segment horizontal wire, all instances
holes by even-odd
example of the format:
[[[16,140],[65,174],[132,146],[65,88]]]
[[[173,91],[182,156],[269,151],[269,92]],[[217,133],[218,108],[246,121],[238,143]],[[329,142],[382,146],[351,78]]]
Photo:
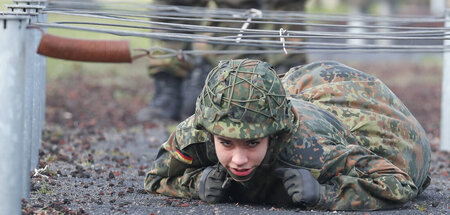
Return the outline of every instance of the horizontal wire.
[[[51,10],[47,9],[46,12],[49,13],[56,13],[68,15],[75,15],[75,16],[83,14],[86,15],[99,15],[97,16],[106,15],[125,16],[129,17],[150,18],[156,19],[177,20],[184,21],[188,20],[191,21],[214,22],[237,23],[243,24],[243,23],[247,22],[246,19],[239,20],[231,19],[222,19],[200,18],[191,18],[185,14],[183,14],[183,17],[169,17],[170,14],[166,13],[160,14],[165,16],[143,15],[134,15],[127,13],[123,13],[117,12],[113,13],[109,12],[105,12],[75,11],[71,11],[65,10],[61,11],[55,10]],[[429,30],[433,29],[448,30],[447,28],[443,27],[409,27],[401,26],[379,25],[359,25],[337,24],[310,23],[287,22],[273,21],[258,21],[258,18],[253,18],[250,23],[259,24],[285,25],[296,26],[328,27],[339,28],[350,28],[373,29],[378,29],[401,30]],[[202,15],[205,16],[205,14]]]
[[[109,19],[119,21],[124,21],[145,24],[162,25],[171,26],[182,29],[201,29],[206,32],[207,29],[222,30],[227,30],[234,34],[241,32],[240,28],[223,27],[211,26],[204,26],[187,24],[173,23],[161,22],[146,20],[142,20],[130,19],[118,17],[107,17],[99,15],[87,14],[77,14],[77,16],[81,16],[85,17],[96,18]],[[246,33],[250,32],[257,33],[264,33],[276,35],[279,34],[279,30],[272,30],[250,29],[245,30]],[[418,31],[416,32],[425,33],[444,33],[444,30],[450,30],[450,28],[428,28],[431,30],[426,30]],[[291,31],[290,29],[289,34],[296,34],[301,35],[305,31]],[[397,33],[389,32],[383,32],[383,34],[408,34],[405,32],[395,32]],[[366,32],[359,34],[365,35],[376,34],[380,34],[380,32]],[[58,11],[60,12],[50,12],[53,13],[69,15],[73,15],[65,12]],[[350,32],[346,32],[347,34]]]
[[[150,58],[164,58],[175,57],[180,55],[224,55],[247,54],[285,54],[284,50],[278,50],[274,49],[270,50],[264,49],[266,50],[178,50],[166,48],[158,47],[152,47],[148,49],[149,53],[153,51],[164,51],[168,54],[161,54],[155,55],[151,54]],[[330,49],[313,49],[315,50],[307,49],[302,50],[291,50],[288,54],[296,54],[309,53],[307,54],[316,53],[326,53],[330,54],[335,53],[369,53],[373,54],[400,53],[411,53],[410,50],[402,50],[382,49],[376,50],[374,53],[374,50],[362,49],[352,49],[348,50],[336,49],[328,50]],[[450,51],[450,49],[440,50],[422,50],[418,49],[414,51],[419,51],[423,53],[442,53],[446,51]]]
[[[109,7],[115,4],[120,5],[120,9],[123,10],[125,4],[129,6],[126,8],[149,9],[158,10],[181,11],[185,14],[191,15],[196,14],[200,17],[207,15],[210,16],[220,17],[241,16],[241,18],[246,17],[242,15],[248,10],[244,9],[238,9],[222,8],[212,9],[199,7],[185,6],[163,5],[152,4],[134,3],[119,1],[98,2],[94,3],[70,1],[72,2],[64,1],[50,1],[49,8],[59,9],[62,7],[56,7],[56,5],[61,5],[65,8],[80,8],[81,5],[92,6],[98,6]],[[444,22],[445,20],[443,16],[435,17],[411,16],[378,16],[366,14],[357,15],[329,14],[306,13],[295,11],[286,11],[262,10],[265,17],[276,18],[294,18],[296,17],[301,19],[308,18],[313,18],[319,21],[327,20],[332,21],[355,21],[378,22],[420,22],[424,23],[429,22]],[[88,9],[93,7],[85,7],[80,9]]]
[[[381,22],[388,23],[386,22],[409,23],[441,23],[445,21],[445,19],[439,18],[434,18],[428,19],[424,18],[420,19],[415,19],[407,18],[399,20],[385,20],[381,19],[371,20],[361,20],[348,18],[344,19],[340,19],[332,16],[326,15],[323,16],[315,15],[322,18],[311,18],[311,14],[304,14],[300,16],[299,15],[300,12],[295,14],[299,18],[291,17],[287,17],[286,14],[289,14],[289,11],[285,11],[285,15],[279,17],[275,17],[265,14],[262,18],[255,17],[252,19],[259,20],[268,20],[273,19],[278,20],[301,21],[317,21],[346,22],[353,21],[376,22]],[[109,10],[115,13],[124,13],[130,15],[137,16],[150,15],[169,16],[189,18],[196,17],[205,17],[224,19],[234,18],[236,19],[249,17],[245,13],[231,16],[227,15],[218,15],[207,12],[194,13],[187,11],[182,13],[176,12],[162,12],[140,11],[125,10]],[[64,8],[48,8],[48,10],[58,11],[85,12],[94,11],[92,10],[76,10]],[[106,11],[99,11],[105,13],[113,13]]]
[[[122,36],[133,36],[153,38],[168,40],[173,40],[187,42],[194,42],[207,43],[244,46],[271,47],[277,48],[282,44],[278,41],[262,40],[251,40],[247,39],[243,40],[239,43],[236,43],[234,39],[221,38],[195,34],[177,34],[171,33],[149,32],[137,32],[120,30],[104,29],[72,26],[68,25],[45,23],[36,23],[34,24],[43,27],[63,28],[76,30],[80,30],[103,33],[107,33]],[[392,49],[442,49],[448,47],[441,45],[377,45],[367,44],[361,45],[337,43],[313,42],[289,41],[285,41],[286,48],[291,48],[306,49],[305,45],[325,46],[328,48],[353,48]]]
[[[283,36],[283,37],[288,38],[316,39],[357,39],[380,40],[449,40],[450,38],[445,36],[450,34],[450,33],[442,34],[438,34],[442,36],[431,35],[433,36],[424,36],[420,37],[416,36],[395,36],[371,35],[357,34],[343,35],[342,32],[328,32],[306,31],[302,31],[300,35],[295,34]],[[217,30],[213,31],[209,30],[181,29],[170,28],[156,27],[147,26],[125,25],[121,24],[101,23],[91,22],[59,21],[60,22],[53,22],[57,24],[80,25],[94,25],[103,26],[118,27],[140,29],[155,30],[178,31],[185,32],[187,31],[195,33],[195,32],[210,33],[231,33],[226,31],[221,31]],[[280,36],[276,34],[266,34],[238,35],[234,32],[230,32],[235,35],[229,36],[222,36],[218,38],[223,38],[236,39],[240,37],[243,38],[279,38]]]
[[[375,53],[379,52],[379,54],[394,53],[411,53],[411,50],[404,50],[382,49],[373,50],[361,49],[351,49],[341,50],[331,49],[333,50],[327,49],[305,49],[303,50],[291,50],[287,53],[290,54],[314,53],[371,53]],[[182,53],[193,55],[208,55],[212,54],[223,55],[248,54],[285,54],[284,50],[278,50],[272,49],[274,50],[187,50],[183,50]],[[434,50],[426,49],[415,49],[413,50],[423,53],[441,53],[450,51],[450,48],[446,49],[438,49]],[[180,53],[179,49],[176,53]]]
[[[116,1],[106,3],[100,2],[82,2],[50,1],[49,7],[43,10],[47,13],[75,16],[134,23],[133,25],[104,23],[98,22],[79,22],[67,21],[32,23],[38,26],[53,28],[61,28],[111,34],[121,36],[131,36],[173,41],[203,43],[218,45],[257,47],[265,50],[241,50],[237,49],[229,50],[181,50],[182,54],[192,55],[223,54],[272,54],[287,53],[282,48],[286,48],[289,54],[302,53],[344,53],[348,52],[375,53],[379,52],[398,53],[412,53],[410,51],[430,53],[440,53],[450,51],[450,46],[440,45],[390,45],[368,44],[355,44],[332,42],[293,41],[287,40],[281,42],[280,37],[286,39],[292,38],[307,39],[341,39],[350,40],[354,39],[375,40],[449,40],[450,28],[442,27],[416,26],[430,24],[443,26],[446,19],[439,17],[407,16],[394,16],[384,17],[365,14],[361,15],[315,14],[300,12],[263,10],[263,17],[259,18],[254,17],[248,22],[247,19],[250,15],[249,10],[241,9],[228,9],[224,8],[212,9],[201,7],[127,3]],[[191,22],[207,22],[243,24],[247,22],[252,24],[299,26],[318,28],[349,29],[384,30],[375,32],[356,32],[305,30],[307,31],[288,30],[286,35],[281,35],[279,30],[248,29],[242,30],[241,28],[166,22],[161,20]],[[122,28],[167,31],[165,32],[139,32],[135,31],[85,27],[91,26],[118,27]],[[181,51],[165,48],[152,48],[169,53],[158,56],[163,58],[176,56]],[[194,34],[199,32],[221,34],[221,36],[212,36],[201,34]],[[348,24],[332,24],[344,21]],[[355,24],[356,21],[365,23],[362,25]],[[373,22],[378,24],[369,24]],[[136,24],[147,25],[140,26]],[[239,37],[239,43],[236,42]]]

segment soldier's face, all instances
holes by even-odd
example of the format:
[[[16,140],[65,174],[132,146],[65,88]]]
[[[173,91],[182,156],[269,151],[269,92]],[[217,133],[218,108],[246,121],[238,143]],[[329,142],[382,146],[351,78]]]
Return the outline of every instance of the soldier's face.
[[[240,178],[245,178],[251,174],[262,162],[266,154],[268,147],[269,141],[269,137],[262,138],[253,140],[244,140],[234,139],[213,135],[214,143],[217,156],[219,161],[227,170]]]

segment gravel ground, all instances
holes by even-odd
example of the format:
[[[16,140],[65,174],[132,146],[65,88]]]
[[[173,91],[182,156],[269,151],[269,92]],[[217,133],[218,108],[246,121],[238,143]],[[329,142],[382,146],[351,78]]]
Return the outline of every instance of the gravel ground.
[[[38,173],[32,173],[30,199],[23,202],[23,214],[276,214],[291,214],[308,213],[312,211],[302,211],[296,208],[282,208],[270,205],[226,204],[207,204],[197,200],[187,200],[147,194],[143,188],[144,177],[159,147],[168,138],[168,131],[175,124],[167,122],[158,122],[138,124],[133,117],[139,109],[148,102],[148,92],[152,92],[152,86],[148,84],[148,79],[137,76],[127,77],[130,84],[99,84],[99,80],[125,79],[121,77],[105,77],[76,73],[63,79],[48,82],[47,89],[46,128],[43,137]],[[387,64],[362,64],[353,67],[366,71],[380,70],[376,75],[386,82],[391,88],[404,102],[421,123],[429,136],[433,150],[431,167],[432,183],[424,192],[415,199],[396,210],[368,212],[344,212],[326,211],[314,212],[321,214],[344,214],[450,214],[450,182],[449,178],[450,162],[450,154],[439,151],[440,86],[430,78],[436,77],[439,82],[440,68],[433,66],[399,64],[393,65]],[[405,75],[405,71],[414,74]]]
[[[150,129],[142,127],[136,127],[120,131],[113,130],[103,131],[96,131],[87,129],[75,130],[66,130],[56,127],[47,128],[44,137],[44,142],[40,157],[40,168],[45,169],[31,179],[31,196],[29,202],[24,202],[23,213],[28,214],[44,212],[52,214],[198,214],[287,214],[310,213],[294,208],[281,208],[269,205],[227,204],[209,204],[196,200],[187,200],[147,194],[143,188],[144,175],[159,147],[168,135],[164,128],[156,126]],[[370,212],[370,214],[449,214],[450,184],[448,174],[449,166],[448,153],[441,153],[435,149],[433,156],[432,168],[433,180],[429,188],[413,201],[396,210]],[[320,211],[314,213],[325,214],[353,214],[357,212]]]

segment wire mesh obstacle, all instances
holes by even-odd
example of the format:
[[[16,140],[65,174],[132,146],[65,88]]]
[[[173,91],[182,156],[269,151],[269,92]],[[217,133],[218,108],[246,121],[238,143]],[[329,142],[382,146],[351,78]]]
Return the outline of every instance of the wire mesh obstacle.
[[[376,16],[364,14],[350,15],[326,14],[280,11],[231,9],[219,8],[213,9],[198,7],[145,4],[116,1],[100,2],[60,1],[50,1],[49,6],[43,10],[44,13],[64,15],[68,17],[81,17],[83,21],[72,21],[78,19],[62,19],[55,22],[36,22],[35,26],[51,28],[59,28],[102,33],[123,36],[143,37],[152,39],[238,46],[258,47],[258,49],[196,50],[176,50],[165,47],[154,47],[132,51],[142,51],[150,58],[184,57],[190,55],[197,55],[260,54],[268,54],[283,53],[287,54],[308,53],[412,53],[443,53],[444,57],[442,91],[441,126],[441,149],[450,151],[450,73],[450,61],[448,52],[450,48],[450,18],[447,13],[439,16]],[[283,25],[281,30],[253,29],[254,24]],[[288,28],[298,25],[307,27],[305,31],[295,31]],[[236,22],[241,27],[223,27]],[[43,54],[50,53],[61,53],[44,49]],[[126,54],[128,48],[119,49]],[[63,56],[58,57],[65,59],[71,59]],[[448,5],[442,5],[443,9]]]

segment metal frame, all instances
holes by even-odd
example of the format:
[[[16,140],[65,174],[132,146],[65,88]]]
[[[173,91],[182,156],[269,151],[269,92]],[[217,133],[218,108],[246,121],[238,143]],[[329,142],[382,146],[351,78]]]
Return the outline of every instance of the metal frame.
[[[0,214],[20,214],[21,209],[22,187],[22,182],[25,177],[22,171],[17,171],[23,169],[23,147],[18,147],[23,144],[24,117],[25,95],[25,65],[23,61],[26,52],[25,48],[26,28],[29,20],[29,16],[9,15],[4,15],[0,14],[0,50],[9,50],[0,52],[0,145],[0,183],[1,187],[0,192]]]
[[[26,51],[25,55],[26,66],[25,70],[26,74],[25,79],[25,93],[24,114],[23,145],[23,167],[22,169],[24,176],[28,176],[37,166],[38,160],[38,152],[41,144],[41,140],[45,110],[45,87],[46,59],[42,56],[37,55],[35,51]],[[7,5],[10,14],[18,14],[30,17],[29,18],[29,23],[35,23],[39,21],[43,21],[42,14],[38,14],[45,8],[43,1],[20,1],[18,2],[14,1],[14,5]],[[31,29],[26,31],[26,36],[25,45],[27,50],[37,50],[38,45],[41,37],[41,31]],[[30,192],[30,177],[23,177],[22,188],[22,197],[29,200]]]
[[[35,53],[42,34],[39,30],[27,29],[28,24],[46,20],[46,14],[39,13],[45,8],[46,1],[32,1],[14,1],[14,5],[8,5],[8,12],[0,13],[0,49],[9,51],[0,52],[0,111],[0,147],[0,214],[21,214],[21,198],[29,199],[30,191],[30,172],[37,167],[38,159],[38,151],[41,144],[41,140],[44,123],[45,103],[46,58]]]

